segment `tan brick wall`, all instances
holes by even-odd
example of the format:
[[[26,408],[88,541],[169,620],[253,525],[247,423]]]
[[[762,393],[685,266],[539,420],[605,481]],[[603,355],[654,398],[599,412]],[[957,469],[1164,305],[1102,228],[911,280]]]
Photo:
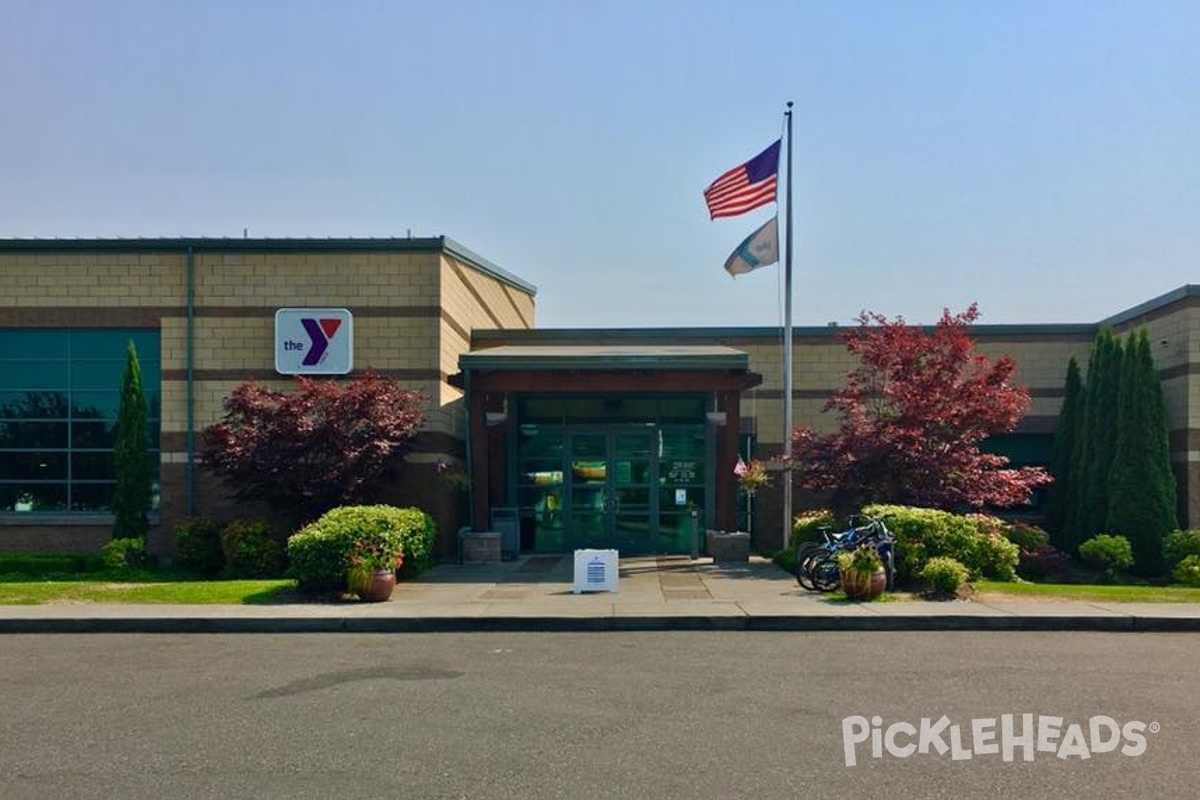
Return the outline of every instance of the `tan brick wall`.
[[[858,366],[859,361],[847,351],[845,344],[831,336],[828,340],[800,339],[793,345],[793,412],[795,426],[810,426],[820,433],[828,433],[836,428],[839,420],[834,414],[821,412],[827,399],[844,385],[847,374]],[[1067,362],[1073,354],[1085,368],[1091,345],[1072,341],[989,342],[986,338],[977,338],[978,350],[994,359],[1010,353],[1017,362],[1016,382],[1031,390],[1033,394],[1028,416],[1056,416],[1059,412]],[[782,341],[762,339],[758,341],[732,340],[720,342],[747,352],[750,357],[750,370],[763,376],[763,384],[747,392],[743,399],[743,414],[756,418],[752,424],[761,444],[778,448],[783,436],[783,386]]]
[[[435,253],[198,253],[195,260],[197,305],[220,307],[408,307],[435,306],[437,302],[437,274],[438,257]]]
[[[33,254],[0,254],[0,272],[9,291],[5,292],[0,306],[25,307],[91,307],[100,306],[141,307],[181,306],[183,302],[185,278],[184,257],[178,253],[140,253],[110,254],[66,252],[48,252]]]
[[[195,253],[194,419],[197,434],[223,416],[222,400],[242,381],[254,375],[272,388],[290,389],[291,379],[274,376],[274,311],[281,307],[346,307],[355,317],[355,371],[371,368],[397,374],[397,384],[430,397],[425,432],[462,437],[465,426],[460,393],[442,379],[457,371],[457,355],[467,349],[471,327],[505,325],[527,328],[533,321],[533,297],[466,263],[432,250],[412,253],[200,252]],[[0,254],[0,278],[16,291],[0,292],[0,324],[66,325],[99,318],[99,325],[130,326],[131,312],[143,308],[136,326],[159,325],[162,338],[162,432],[171,445],[163,453],[163,512],[166,530],[181,516],[183,500],[184,453],[177,452],[187,428],[187,394],[183,375],[187,367],[186,294],[186,254],[178,250],[160,253],[79,251]],[[0,548],[44,540],[47,547],[92,549],[110,536],[107,527],[67,526],[61,529],[38,526],[31,530],[7,528],[0,537]],[[225,508],[212,482],[200,477],[197,499]],[[158,531],[154,542],[164,551],[171,549]],[[112,312],[98,317],[90,312],[108,308]],[[445,296],[453,309],[439,305]],[[29,313],[43,307],[49,314]]]
[[[534,321],[534,297],[465,262],[448,255],[443,255],[440,276],[440,302],[443,313],[439,336],[438,369],[446,376],[457,374],[459,356],[470,349],[469,333],[475,328],[507,328],[530,329]],[[443,429],[460,438],[465,438],[467,421],[462,392],[443,381],[438,388],[437,400],[442,412],[441,419],[450,427]]]

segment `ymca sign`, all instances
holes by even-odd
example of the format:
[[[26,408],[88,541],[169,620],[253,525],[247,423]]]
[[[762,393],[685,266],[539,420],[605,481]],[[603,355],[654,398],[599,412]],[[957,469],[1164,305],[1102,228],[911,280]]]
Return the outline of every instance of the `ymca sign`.
[[[277,310],[275,317],[275,368],[278,373],[289,375],[337,375],[351,373],[353,366],[353,317],[347,309],[308,309],[284,308]]]

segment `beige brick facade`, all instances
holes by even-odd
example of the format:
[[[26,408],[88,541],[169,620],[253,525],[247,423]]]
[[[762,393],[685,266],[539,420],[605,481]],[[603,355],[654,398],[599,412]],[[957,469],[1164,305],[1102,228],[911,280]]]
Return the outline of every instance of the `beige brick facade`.
[[[281,307],[347,308],[354,316],[354,371],[377,370],[429,398],[426,425],[409,461],[417,471],[392,493],[398,500],[436,506],[448,538],[460,520],[456,499],[443,495],[431,467],[439,459],[461,462],[467,422],[462,392],[450,383],[462,352],[504,344],[721,344],[745,351],[764,382],[742,396],[743,433],[754,434],[760,455],[777,453],[784,441],[782,343],[779,331],[761,328],[556,331],[546,336],[535,329],[535,289],[446,238],[380,240],[126,240],[0,241],[0,329],[151,329],[161,333],[162,517],[152,542],[158,549],[170,551],[169,529],[186,511],[188,419],[195,434],[221,418],[223,399],[248,378],[285,390],[291,381],[274,372],[274,313]],[[1141,325],[1147,330],[1160,371],[1185,524],[1200,525],[1200,287],[1185,287],[1093,325],[982,326],[972,331],[982,351],[993,358],[1009,352],[1018,362],[1017,380],[1029,388],[1033,402],[1018,431],[1044,437],[1053,431],[1061,403],[1067,360],[1074,356],[1085,370],[1093,336],[1103,323],[1123,334]],[[838,421],[821,410],[855,364],[834,328],[797,328],[794,341],[793,388],[794,422],[828,432]],[[66,518],[37,526],[0,509],[0,549],[35,549],[37,541],[57,549],[93,549],[106,538],[106,520]],[[192,475],[198,512],[235,514],[215,482]],[[192,273],[192,334],[189,365],[188,268]],[[760,513],[770,515],[773,501],[768,494],[760,504]],[[188,367],[193,375],[189,416]]]
[[[235,387],[252,378],[276,389],[288,389],[292,381],[274,371],[274,314],[281,307],[347,308],[354,316],[354,370],[376,370],[428,398],[427,422],[409,460],[430,473],[436,459],[461,459],[463,430],[461,393],[447,383],[474,327],[532,327],[534,288],[453,243],[440,238],[412,240],[198,240],[54,242],[0,242],[0,278],[13,290],[0,295],[0,328],[138,328],[158,330],[161,338],[162,468],[161,522],[151,540],[158,550],[171,550],[167,531],[184,515],[189,411],[188,270],[192,277],[191,416],[195,436],[222,417],[224,400]],[[103,519],[92,519],[90,525],[22,525],[22,519],[0,515],[0,548],[25,548],[42,539],[57,549],[92,549],[107,538]],[[231,508],[217,483],[195,476],[197,512],[237,514],[245,510]],[[444,523],[457,526],[459,514],[449,514]],[[426,496],[431,482],[420,478]]]

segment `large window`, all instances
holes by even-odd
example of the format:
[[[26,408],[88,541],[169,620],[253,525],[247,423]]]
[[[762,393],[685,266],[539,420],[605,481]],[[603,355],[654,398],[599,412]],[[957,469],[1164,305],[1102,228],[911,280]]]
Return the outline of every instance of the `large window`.
[[[113,447],[128,343],[132,340],[137,350],[143,388],[147,400],[151,477],[158,486],[161,370],[159,332],[139,330],[0,330],[0,514],[93,514],[110,512],[115,485]]]

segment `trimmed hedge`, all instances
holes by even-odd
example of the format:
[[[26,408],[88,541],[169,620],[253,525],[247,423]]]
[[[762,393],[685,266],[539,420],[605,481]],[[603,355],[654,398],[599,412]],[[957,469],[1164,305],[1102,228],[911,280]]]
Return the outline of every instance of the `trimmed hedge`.
[[[429,567],[437,528],[430,516],[415,508],[404,509],[383,505],[369,506],[349,506],[333,509],[291,536],[286,543],[290,574],[306,591],[332,589],[343,585],[356,544],[362,541],[377,543],[381,549],[398,550],[403,554],[404,562],[398,573],[401,577],[414,576]]]
[[[403,564],[398,571],[398,577],[403,578],[415,577],[429,569],[433,564],[433,553],[437,535],[437,526],[433,517],[417,508],[398,509],[405,523],[400,528],[401,542],[401,549],[404,559]]]
[[[1200,587],[1200,555],[1188,555],[1174,566],[1172,574],[1175,582],[1188,586],[1196,587]]]
[[[1117,569],[1126,569],[1134,563],[1134,558],[1130,541],[1124,536],[1100,534],[1081,544],[1079,550],[1081,558],[1091,566],[1111,572]]]
[[[939,510],[881,504],[869,506],[863,510],[868,515],[886,518],[886,524],[896,538],[896,566],[899,579],[909,583],[917,578],[928,561],[933,558],[943,556],[955,559],[967,568],[971,580],[982,578],[1004,581],[1015,581],[1020,549],[1004,535],[1007,524],[997,518],[981,514],[959,515]]]
[[[819,541],[821,537],[820,528],[836,529],[837,522],[833,512],[826,510],[813,510],[802,512],[793,517],[792,533],[789,542],[789,549],[794,550],[802,543],[809,541]]]
[[[175,565],[184,570],[206,576],[216,576],[225,565],[225,557],[222,548],[221,535],[225,524],[204,516],[186,519],[175,528]]]
[[[150,565],[151,561],[144,539],[137,537],[125,537],[111,540],[102,549],[104,563],[107,568],[121,571],[139,569]]]
[[[1039,527],[1023,523],[1014,523],[1006,526],[1003,532],[1007,539],[1016,544],[1022,553],[1032,553],[1040,551],[1049,546],[1051,537]]]
[[[285,565],[284,550],[280,535],[273,526],[262,520],[239,520],[226,525],[220,536],[221,546],[225,560],[225,572],[231,576],[243,578],[264,578],[277,577],[284,572]]]
[[[0,575],[13,576],[44,577],[54,575],[72,575],[99,572],[106,568],[103,554],[95,553],[80,554],[0,553]]]
[[[1200,556],[1200,530],[1181,530],[1170,533],[1164,538],[1163,552],[1167,567],[1172,569],[1189,556]]]
[[[940,556],[927,560],[920,573],[920,578],[934,594],[941,596],[955,596],[960,588],[968,581],[968,570],[963,564],[952,558]]]

